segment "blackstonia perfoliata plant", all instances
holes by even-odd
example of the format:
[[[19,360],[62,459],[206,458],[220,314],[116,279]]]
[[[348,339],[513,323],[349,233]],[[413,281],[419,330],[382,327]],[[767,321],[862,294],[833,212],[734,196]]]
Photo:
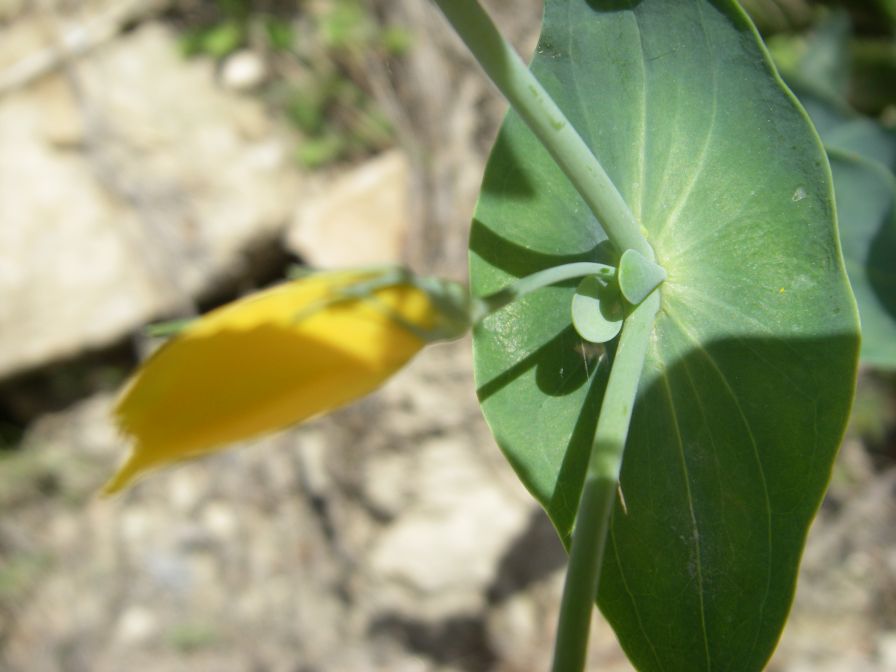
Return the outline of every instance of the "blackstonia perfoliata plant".
[[[824,149],[806,113],[780,79],[753,25],[734,1],[720,0],[546,0],[543,30],[530,71],[509,47],[475,0],[435,0],[511,105],[487,168],[470,235],[470,288],[393,269],[314,274],[222,308],[188,326],[136,373],[118,405],[120,426],[136,440],[133,455],[107,489],[114,492],[145,469],[191,456],[328,411],[374,389],[429,341],[455,337],[472,325],[478,397],[496,440],[527,488],[544,507],[571,553],[554,657],[555,672],[582,670],[595,598],[637,670],[682,672],[761,670],[775,647],[788,613],[807,530],[824,494],[852,401],[859,349],[858,320],[839,245],[830,169]]]

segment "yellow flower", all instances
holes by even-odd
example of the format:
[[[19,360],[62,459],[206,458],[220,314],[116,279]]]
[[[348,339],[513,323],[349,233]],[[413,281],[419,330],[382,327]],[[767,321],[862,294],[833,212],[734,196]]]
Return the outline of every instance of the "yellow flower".
[[[242,299],[214,311],[193,322],[160,349],[134,375],[122,393],[115,411],[119,427],[135,441],[129,458],[103,489],[104,494],[116,493],[149,469],[218,450],[222,445],[286,427],[331,410],[371,392],[410,360],[427,342],[461,335],[469,323],[465,290],[458,284],[429,278],[416,278],[399,269],[388,271],[351,271],[314,274]]]

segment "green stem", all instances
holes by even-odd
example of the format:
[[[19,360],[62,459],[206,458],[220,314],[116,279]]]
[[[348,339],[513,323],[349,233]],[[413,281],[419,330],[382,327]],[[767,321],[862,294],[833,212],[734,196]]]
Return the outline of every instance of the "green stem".
[[[182,318],[148,325],[146,328],[147,335],[156,338],[165,338],[173,336],[179,333],[192,323],[197,318]]]
[[[614,278],[617,268],[603,264],[591,262],[575,262],[545,269],[519,279],[507,287],[487,296],[473,299],[473,304],[471,310],[471,320],[474,325],[487,315],[500,309],[517,299],[538,289],[571,279],[589,276],[597,276],[608,280]]]
[[[506,42],[477,0],[434,0],[488,75],[552,156],[597,218],[610,240],[621,253],[628,249],[635,249],[650,260],[656,259],[652,249],[642,234],[639,225],[629,207],[589,148],[548,93],[530,71],[510,44]]]
[[[660,302],[659,293],[655,290],[626,319],[611,369],[596,429],[572,538],[569,565],[563,591],[552,672],[579,672],[584,669],[590,624],[604,553],[605,544],[633,408],[654,321]]]

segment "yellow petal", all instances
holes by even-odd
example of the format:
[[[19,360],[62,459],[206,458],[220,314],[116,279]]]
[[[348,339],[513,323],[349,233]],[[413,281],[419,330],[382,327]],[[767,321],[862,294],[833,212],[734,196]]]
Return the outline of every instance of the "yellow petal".
[[[115,407],[119,427],[135,441],[131,456],[103,489],[104,494],[116,493],[148,469],[217,450],[220,446],[294,424],[335,408],[373,391],[420,350],[426,341],[407,328],[407,324],[425,331],[436,326],[441,318],[429,295],[414,285],[402,283],[379,288],[368,297],[332,302],[338,291],[373,277],[362,272],[316,274],[251,296],[218,309],[196,321],[161,348],[133,376]]]

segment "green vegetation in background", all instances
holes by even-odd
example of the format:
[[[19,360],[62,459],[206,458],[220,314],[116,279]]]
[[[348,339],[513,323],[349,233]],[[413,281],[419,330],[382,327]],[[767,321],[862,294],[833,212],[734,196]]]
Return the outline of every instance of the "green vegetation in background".
[[[858,112],[875,117],[885,113],[896,103],[896,3],[892,0],[834,0],[824,3],[807,0],[744,0],[743,4],[762,31],[780,69],[790,77],[796,74],[825,87],[836,86],[840,95]]]
[[[302,135],[295,156],[303,166],[313,168],[370,155],[392,145],[393,135],[388,120],[377,104],[368,82],[367,64],[369,60],[401,56],[409,49],[411,40],[408,32],[398,27],[380,25],[366,4],[358,0],[330,0],[314,3],[269,3],[247,0],[217,0],[204,3],[204,12],[183,33],[182,50],[188,56],[204,55],[221,60],[241,49],[250,48],[266,60],[272,74],[259,93]]]
[[[221,639],[221,635],[218,629],[211,623],[183,622],[171,626],[166,635],[166,639],[172,648],[184,654],[189,654],[209,649],[217,645]]]
[[[50,569],[52,564],[50,556],[44,553],[19,551],[5,556],[0,552],[0,611],[7,605],[14,606],[22,601],[29,592],[34,588]]]

